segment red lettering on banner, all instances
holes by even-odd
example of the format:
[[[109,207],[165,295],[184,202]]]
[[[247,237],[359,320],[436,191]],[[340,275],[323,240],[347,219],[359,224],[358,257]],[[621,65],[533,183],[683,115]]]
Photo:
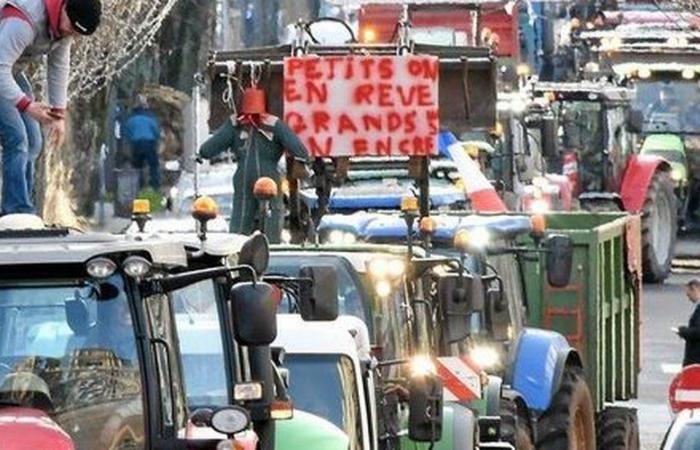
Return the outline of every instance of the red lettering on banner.
[[[297,91],[296,86],[296,79],[284,79],[284,92],[285,102],[294,102],[302,100],[302,95]]]
[[[310,153],[315,157],[328,157],[331,153],[333,140],[332,137],[327,137],[324,142],[322,146],[318,143],[315,136],[310,136],[308,140]]]
[[[353,156],[367,156],[369,153],[369,148],[367,139],[361,138],[357,138],[352,141],[353,147]]]
[[[371,105],[372,101],[371,97],[374,91],[374,86],[370,84],[364,84],[359,86],[355,89],[353,98],[356,105],[362,105],[364,104]]]
[[[380,131],[382,130],[382,121],[380,115],[373,115],[365,114],[362,118],[363,123],[365,132]]]
[[[309,81],[308,80],[306,84],[307,92],[307,103],[312,104],[314,103],[314,96],[318,102],[316,103],[324,104],[327,102],[328,96],[328,90],[326,82],[320,84]]]
[[[359,60],[360,64],[363,69],[363,75],[364,79],[370,79],[372,74],[371,67],[375,64],[376,60],[367,58],[365,59],[361,59]]]
[[[392,153],[392,137],[388,136],[383,139],[378,139],[376,143],[376,156],[390,156]]]
[[[378,105],[382,107],[394,107],[394,102],[392,98],[392,85],[387,83],[380,83],[378,86]]]
[[[328,76],[328,80],[332,80],[335,79],[335,74],[336,64],[344,59],[343,57],[325,57],[324,59],[328,62],[329,72]]]
[[[394,65],[392,59],[388,58],[383,58],[379,60],[378,69],[379,75],[382,80],[387,80],[393,78],[394,74]]]
[[[344,57],[292,57],[285,60],[285,75],[283,96],[286,121],[308,147],[311,155],[325,157],[354,156],[428,155],[436,152],[436,135],[439,130],[438,95],[437,82],[439,75],[437,58],[428,56],[380,56],[353,55]]]
[[[353,133],[357,133],[358,131],[357,127],[347,114],[341,114],[339,117],[338,130],[338,134],[342,134],[348,131]]]
[[[430,133],[437,134],[439,131],[439,114],[437,110],[431,110],[427,111],[426,116],[430,129]]]
[[[402,122],[402,118],[398,113],[394,112],[390,112],[387,116],[387,132],[395,132],[401,128]]]
[[[314,133],[319,133],[323,131],[329,131],[330,129],[329,123],[331,118],[327,112],[323,111],[315,111],[312,115],[313,127]]]
[[[303,132],[308,128],[304,121],[304,117],[300,114],[296,112],[288,112],[285,117],[285,121],[290,128],[295,134],[299,134]]]
[[[416,86],[417,92],[417,102],[418,106],[435,106],[435,103],[432,97],[429,86],[423,85]]]
[[[297,76],[297,71],[301,70],[304,66],[304,61],[299,58],[290,58],[287,62],[287,69],[285,77],[293,77]]]
[[[321,60],[317,58],[305,58],[305,76],[307,79],[314,80],[320,79],[323,75],[323,74],[318,67]]]

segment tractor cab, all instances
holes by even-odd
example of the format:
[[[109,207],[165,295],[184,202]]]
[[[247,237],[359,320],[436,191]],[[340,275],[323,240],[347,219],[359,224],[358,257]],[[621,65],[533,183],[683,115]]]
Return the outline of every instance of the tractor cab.
[[[238,344],[264,344],[274,326],[274,315],[267,319],[245,302],[270,303],[270,289],[260,282],[254,290],[250,281],[258,278],[244,258],[240,258],[241,267],[225,262],[245,247],[257,254],[268,251],[257,243],[234,237],[225,243],[212,242],[204,249],[194,236],[189,243],[152,236],[135,237],[90,233],[46,226],[34,216],[6,216],[0,219],[0,350],[0,415],[14,417],[16,426],[26,430],[23,434],[4,423],[3,435],[13,437],[2,445],[12,449],[36,448],[97,449],[123,448],[146,449],[191,447],[214,449],[229,436],[245,448],[255,448],[259,437],[252,431],[262,422],[251,412],[265,410],[264,404],[257,408],[243,407],[233,397],[232,379],[202,373],[198,367],[205,362],[192,347],[192,330],[222,304],[239,303],[243,313],[257,316],[261,327],[253,331],[229,321],[226,327],[237,330]],[[38,418],[42,429],[32,433],[29,418]],[[235,348],[219,333],[218,338],[222,348]],[[204,377],[211,377],[211,388],[203,389]],[[221,356],[219,373],[223,373],[226,360]],[[56,433],[45,433],[47,423]],[[183,321],[182,316],[192,317],[193,322]],[[238,383],[251,382],[240,377]]]

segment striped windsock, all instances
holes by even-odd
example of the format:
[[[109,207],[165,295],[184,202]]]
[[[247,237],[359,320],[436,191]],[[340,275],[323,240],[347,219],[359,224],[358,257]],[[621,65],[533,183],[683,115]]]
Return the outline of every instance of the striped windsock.
[[[461,142],[456,142],[448,146],[447,150],[451,159],[455,164],[465,186],[466,194],[470,201],[473,209],[477,212],[482,213],[502,213],[507,211],[505,204],[496,191],[490,182],[481,171],[477,162],[467,155]]]

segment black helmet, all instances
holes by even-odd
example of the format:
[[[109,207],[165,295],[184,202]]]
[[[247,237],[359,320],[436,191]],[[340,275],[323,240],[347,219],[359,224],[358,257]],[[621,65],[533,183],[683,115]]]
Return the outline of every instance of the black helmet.
[[[90,35],[95,32],[100,23],[102,7],[100,0],[66,0],[66,13],[71,23],[77,32],[83,35]]]

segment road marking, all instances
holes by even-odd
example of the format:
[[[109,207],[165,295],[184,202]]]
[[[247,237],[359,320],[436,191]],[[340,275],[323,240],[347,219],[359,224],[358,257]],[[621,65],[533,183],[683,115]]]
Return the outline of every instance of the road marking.
[[[682,369],[682,365],[678,364],[662,363],[661,365],[661,369],[664,374],[675,374],[679,373]]]

